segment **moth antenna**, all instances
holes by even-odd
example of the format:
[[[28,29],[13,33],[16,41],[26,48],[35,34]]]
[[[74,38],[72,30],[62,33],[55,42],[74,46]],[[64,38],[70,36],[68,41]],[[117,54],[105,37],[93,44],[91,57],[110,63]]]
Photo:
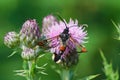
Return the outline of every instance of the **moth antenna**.
[[[56,14],[60,19],[61,20],[63,21],[66,27],[67,28],[68,28],[66,23],[64,19],[58,14],[60,13],[56,13]]]

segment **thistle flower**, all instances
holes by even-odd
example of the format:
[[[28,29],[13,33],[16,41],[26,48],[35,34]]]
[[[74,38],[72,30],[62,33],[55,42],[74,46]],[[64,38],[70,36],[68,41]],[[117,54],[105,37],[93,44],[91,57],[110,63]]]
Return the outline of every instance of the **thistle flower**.
[[[76,44],[82,45],[82,44],[87,42],[85,41],[84,41],[87,37],[86,38],[87,34],[87,31],[85,31],[85,27],[83,25],[79,26],[78,27],[78,22],[76,19],[75,23],[71,18],[68,24],[67,22],[65,26],[65,23],[62,21],[56,22],[56,23],[47,28],[48,29],[45,33],[44,35],[45,35],[47,39],[52,38],[51,40],[49,46],[53,47],[49,50],[53,53],[56,53],[57,55],[61,55],[61,59],[63,64],[65,64],[65,66],[69,67],[78,62],[78,54],[76,50]],[[63,32],[66,27],[66,25],[69,29],[69,33],[68,33],[70,36],[71,37],[66,41],[67,42],[62,44],[67,46],[66,47],[66,48],[62,55],[60,53],[60,49],[59,49],[61,45],[61,40],[60,36],[59,38],[53,38],[54,37],[59,35]],[[72,38],[76,43],[73,42],[70,38]]]
[[[53,23],[54,25],[56,21],[57,22],[56,18],[52,15],[50,15],[46,16],[43,20],[42,25],[43,28],[42,29],[42,34],[46,34],[45,33],[48,29],[47,28],[53,25]]]
[[[12,31],[13,32],[8,32],[4,38],[4,44],[10,48],[13,48],[19,45],[20,41],[19,40],[19,36],[16,32]]]
[[[30,47],[35,47],[36,46],[36,42],[38,42],[40,35],[40,31],[37,23],[35,19],[31,20],[28,20],[24,23],[20,32],[20,40],[25,46]]]

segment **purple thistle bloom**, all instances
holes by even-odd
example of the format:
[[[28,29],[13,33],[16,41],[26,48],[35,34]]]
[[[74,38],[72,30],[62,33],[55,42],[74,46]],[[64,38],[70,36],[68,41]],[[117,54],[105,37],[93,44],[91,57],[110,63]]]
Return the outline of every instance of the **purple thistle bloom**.
[[[78,54],[76,50],[76,46],[77,46],[76,44],[82,45],[82,44],[87,42],[83,40],[87,39],[87,31],[85,31],[85,27],[83,25],[79,26],[78,27],[78,23],[77,19],[76,21],[73,21],[71,18],[69,22],[70,23],[64,23],[63,21],[56,22],[49,27],[47,29],[45,33],[44,31],[44,35],[45,35],[47,39],[52,38],[49,44],[49,46],[53,47],[50,49],[51,52],[57,54],[57,55],[61,55],[61,59],[63,64],[69,67],[70,66],[78,62]],[[69,33],[68,33],[70,36],[71,37],[67,40],[66,41],[63,45],[65,44],[66,46],[66,48],[62,55],[60,53],[61,39],[60,37],[54,38],[56,36],[60,36],[61,32],[62,34],[65,28],[66,28],[65,24],[66,24],[69,29]],[[72,39],[77,43],[75,43],[70,39]]]
[[[19,46],[20,41],[19,40],[19,36],[16,32],[12,31],[14,32],[8,32],[4,38],[4,44],[10,48],[15,48],[13,47]]]
[[[40,31],[37,23],[35,19],[31,20],[28,20],[24,23],[20,32],[20,40],[25,46],[30,47],[34,47],[36,45],[36,41],[37,43],[40,37]]]

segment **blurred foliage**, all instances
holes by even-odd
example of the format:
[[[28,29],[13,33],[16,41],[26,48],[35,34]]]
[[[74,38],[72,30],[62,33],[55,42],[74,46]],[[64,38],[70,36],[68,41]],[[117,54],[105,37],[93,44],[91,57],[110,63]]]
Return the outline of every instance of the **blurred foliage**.
[[[59,0],[61,1],[55,0],[6,0],[0,0],[0,80],[24,80],[24,78],[19,77],[14,75],[14,74],[13,70],[17,70],[22,68],[22,60],[19,53],[10,58],[6,57],[11,54],[12,50],[6,47],[3,43],[3,39],[6,33],[10,31],[19,31],[23,23],[28,19],[36,19],[39,24],[40,28],[42,25],[42,21],[43,17],[49,14],[57,12],[59,12],[68,22],[70,17],[74,19],[78,19],[80,25],[81,24],[88,24],[88,29],[87,27],[88,32],[89,42],[85,46],[87,47],[88,51],[87,53],[83,54],[80,55],[80,58],[78,66],[76,68],[76,76],[79,77],[84,77],[88,75],[95,74],[100,74],[102,75],[98,76],[96,80],[100,80],[105,78],[104,74],[101,69],[102,67],[102,61],[98,49],[101,48],[104,52],[107,59],[113,62],[113,69],[117,67],[120,68],[120,54],[119,56],[120,50],[120,42],[116,40],[113,39],[116,32],[116,30],[114,26],[111,21],[111,19],[117,23],[120,23],[120,0]],[[46,56],[41,59],[39,63],[41,63],[38,65],[42,65],[47,62],[48,64],[46,72],[48,75],[46,76],[42,75],[41,80],[45,80],[49,78],[49,80],[60,80],[60,78],[56,72],[51,67],[51,65],[55,65],[57,66],[51,59],[51,54],[46,54]],[[119,73],[120,73],[120,69],[119,69]]]

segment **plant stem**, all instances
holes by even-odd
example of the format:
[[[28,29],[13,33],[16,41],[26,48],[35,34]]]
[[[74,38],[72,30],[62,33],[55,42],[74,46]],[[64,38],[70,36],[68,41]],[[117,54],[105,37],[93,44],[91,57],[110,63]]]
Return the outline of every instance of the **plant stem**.
[[[73,74],[72,70],[68,69],[63,69],[61,73],[61,79],[64,80],[72,80],[73,76]]]
[[[26,77],[27,80],[35,80],[35,63],[36,65],[35,60],[27,61],[26,60],[23,62],[23,66],[24,70],[28,71],[27,72]]]
[[[28,64],[26,60],[24,60],[23,63],[23,69],[26,71],[28,71]],[[26,79],[29,80],[30,80],[28,72],[26,75]]]
[[[30,79],[30,80],[34,80],[35,72],[34,74],[35,70],[34,72],[35,68],[35,60],[31,60],[33,61],[28,61],[28,75]]]

